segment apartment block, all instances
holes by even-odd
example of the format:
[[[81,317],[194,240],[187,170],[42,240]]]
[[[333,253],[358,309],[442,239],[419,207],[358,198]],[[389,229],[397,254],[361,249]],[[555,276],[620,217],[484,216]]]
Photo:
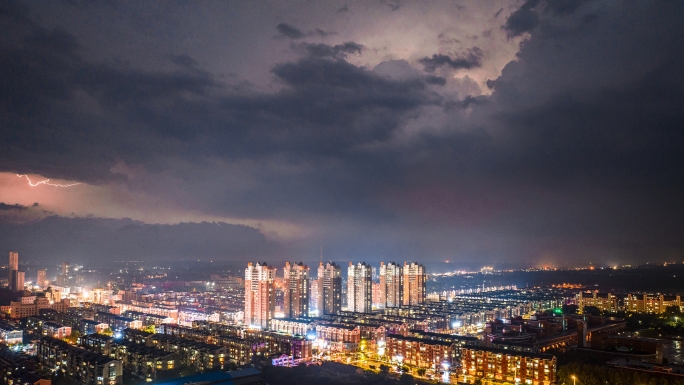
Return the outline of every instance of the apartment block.
[[[275,287],[274,283],[275,279],[276,269],[264,263],[256,263],[256,265],[249,263],[245,271],[245,302],[244,323],[250,326],[264,329],[268,328],[270,320],[274,318],[275,308]]]
[[[478,379],[485,380],[494,380],[537,385],[550,385],[556,383],[556,359],[554,355],[524,352],[478,346],[465,346],[462,350],[462,374],[466,381]]]
[[[309,299],[310,295],[309,278],[309,268],[301,262],[295,263],[286,262],[284,270],[284,302],[283,311],[286,318],[294,318],[309,315]]]
[[[49,337],[42,337],[37,346],[37,357],[40,363],[46,367],[61,370],[68,376],[79,384],[86,385],[114,385],[122,383],[123,369],[122,363],[118,360],[71,345],[61,340]]]

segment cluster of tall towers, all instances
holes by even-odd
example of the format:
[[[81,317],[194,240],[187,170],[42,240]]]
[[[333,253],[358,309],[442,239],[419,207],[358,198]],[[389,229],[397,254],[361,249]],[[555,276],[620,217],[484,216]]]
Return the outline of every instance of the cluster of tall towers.
[[[244,322],[248,325],[263,328],[268,328],[268,323],[275,315],[275,284],[276,268],[265,263],[249,263],[245,271],[245,309]],[[309,276],[309,267],[301,262],[297,263],[287,262],[284,269],[283,280],[283,313],[286,318],[295,318],[309,315],[309,311],[311,288]],[[341,271],[339,265],[331,262],[326,264],[321,263],[318,270],[318,278],[315,291],[316,306],[325,313],[333,313],[341,310]]]
[[[310,306],[315,308],[318,314],[334,314],[342,310],[342,268],[334,262],[319,263],[317,279],[309,279],[310,268],[301,262],[295,263],[287,262],[284,269],[282,285],[279,289],[283,291],[283,314],[285,318],[307,317],[310,313]],[[382,302],[379,307],[394,307],[420,304],[425,301],[425,286],[426,278],[424,266],[414,262],[401,265],[392,262],[380,265],[380,283]],[[276,268],[265,263],[249,263],[245,271],[245,306],[244,323],[253,327],[268,328],[270,320],[275,317],[276,279]],[[357,312],[371,312],[373,308],[373,268],[364,261],[356,264],[350,263],[347,272],[347,310]]]
[[[8,286],[11,290],[16,291],[23,290],[25,281],[25,272],[18,270],[18,261],[19,259],[18,252],[9,252],[8,265]]]
[[[381,263],[379,273],[379,303],[375,303],[380,308],[418,305],[424,302],[426,297],[426,275],[424,266],[414,262],[409,263],[404,262],[403,266],[393,262]],[[373,296],[372,267],[365,263],[359,263],[355,265],[350,263],[348,270],[347,291],[347,310],[358,312],[371,312],[373,303]]]
[[[25,271],[19,271],[18,267],[19,257],[18,252],[10,251],[8,258],[8,289],[15,291],[20,291],[25,289]],[[46,289],[50,282],[47,279],[47,269],[38,269],[35,284],[41,289]]]

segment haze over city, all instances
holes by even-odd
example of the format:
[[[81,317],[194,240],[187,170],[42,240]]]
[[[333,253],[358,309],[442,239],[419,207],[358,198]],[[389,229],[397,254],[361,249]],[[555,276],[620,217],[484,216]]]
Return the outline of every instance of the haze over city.
[[[3,1],[0,6],[0,239],[3,252],[18,251],[25,261],[193,260],[250,261],[319,260],[322,248],[324,261],[417,261],[480,267],[568,266],[683,261],[684,190],[684,60],[684,3],[659,1],[568,1],[562,0],[418,2],[392,1],[256,2],[45,2]]]

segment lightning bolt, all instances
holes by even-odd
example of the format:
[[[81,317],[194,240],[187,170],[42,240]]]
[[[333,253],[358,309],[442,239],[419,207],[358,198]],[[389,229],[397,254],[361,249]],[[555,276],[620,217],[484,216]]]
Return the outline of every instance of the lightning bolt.
[[[17,174],[18,177],[25,177],[31,187],[35,187],[39,185],[44,185],[58,187],[69,187],[77,185],[81,184],[79,183],[65,184],[61,184],[49,183],[50,179],[46,179],[39,182],[33,183],[28,176],[29,175],[21,174]]]

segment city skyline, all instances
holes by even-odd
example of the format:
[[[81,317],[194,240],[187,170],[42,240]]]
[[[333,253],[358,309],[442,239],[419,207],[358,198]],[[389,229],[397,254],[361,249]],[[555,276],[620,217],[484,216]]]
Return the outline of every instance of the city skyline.
[[[414,261],[348,264],[346,286],[339,263],[318,261],[317,276],[305,262],[268,263],[264,261],[244,263],[238,271],[220,264],[185,261],[171,267],[137,261],[120,261],[103,268],[53,261],[59,268],[56,279],[23,283],[24,272],[10,268],[14,281],[1,290],[0,368],[12,381],[49,384],[63,375],[44,368],[58,368],[80,385],[127,385],[158,380],[187,382],[197,378],[232,376],[236,369],[246,369],[255,384],[278,367],[291,367],[282,374],[288,378],[282,385],[300,384],[302,370],[311,373],[320,366],[363,373],[363,383],[370,383],[372,377],[389,379],[384,385],[416,379],[453,383],[524,383],[534,385],[551,385],[577,378],[598,383],[644,381],[663,376],[676,382],[682,358],[680,341],[684,327],[681,279],[684,263],[561,270],[551,269],[503,271],[487,266],[476,272],[457,271],[428,277],[424,264]],[[17,252],[8,253],[8,266],[32,270],[37,264],[25,263]],[[46,274],[45,269],[36,269],[37,278]],[[515,283],[520,277],[527,281],[523,286]]]
[[[270,3],[178,2],[38,2],[11,0],[0,3],[0,75],[0,248],[36,261],[144,260],[315,261],[323,247],[325,260],[374,262],[398,260],[519,267],[682,261],[684,216],[684,111],[684,55],[681,51],[684,5],[679,2],[517,0],[436,2],[402,1],[277,1]]]

